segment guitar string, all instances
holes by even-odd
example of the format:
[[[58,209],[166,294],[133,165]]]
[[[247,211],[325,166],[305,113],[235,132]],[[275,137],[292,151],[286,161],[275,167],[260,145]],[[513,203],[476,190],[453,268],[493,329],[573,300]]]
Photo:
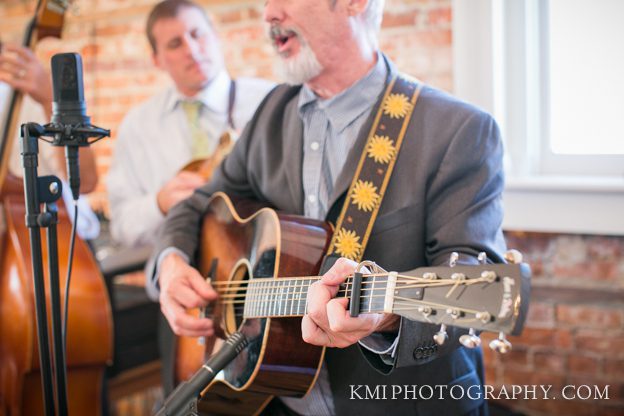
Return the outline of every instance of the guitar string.
[[[264,285],[260,283],[257,287],[239,288],[232,287],[224,289],[216,288],[222,299],[249,299],[254,297],[270,295],[275,295],[276,289],[283,289],[287,292],[286,295],[295,294],[303,294],[303,291],[292,293],[290,289],[308,288],[311,285],[284,285],[280,284]],[[415,284],[408,284],[400,279],[396,281],[397,286],[394,290],[412,288],[421,288],[451,286],[468,286],[480,283],[486,283],[489,281],[484,278],[477,278],[463,281],[451,280],[450,279],[425,282],[425,281]],[[385,283],[388,281],[379,281],[375,282],[362,282],[361,292],[374,291],[386,291],[387,287],[371,287],[376,283]],[[353,285],[352,283],[340,284],[338,293],[344,292],[348,293]],[[370,289],[364,286],[371,285]],[[263,293],[258,293],[262,291],[266,291]],[[235,292],[233,293],[225,293],[227,292]]]
[[[312,282],[320,280],[321,276],[301,276],[299,277],[262,278],[240,281],[219,281],[211,282],[215,288],[221,295],[221,299],[228,299],[221,305],[235,305],[235,316],[244,316],[245,304],[255,304],[249,307],[254,308],[259,303],[264,304],[268,303],[264,310],[277,309],[282,310],[282,304],[285,310],[290,307],[285,302],[291,302],[290,309],[294,309],[294,302],[298,302],[297,308],[301,307],[300,303],[303,299],[303,291],[298,291],[299,288],[309,287]],[[478,283],[486,282],[490,280],[482,277],[476,279],[460,280],[443,279],[437,280],[417,276],[397,275],[397,289],[417,288],[443,286],[452,286],[446,296],[447,298],[459,285],[466,286]],[[387,280],[361,281],[361,292],[380,290],[385,292],[386,288],[366,288],[367,284],[373,286],[377,283],[388,283],[388,272],[382,273],[372,273],[364,274],[363,277],[374,277],[379,276]],[[337,297],[349,295],[349,290],[352,285],[353,275],[349,275],[341,285]],[[282,296],[272,301],[267,298],[274,289],[279,289],[282,295],[286,290],[286,299]],[[363,295],[364,302],[368,298],[372,303],[372,297],[383,297],[387,295],[374,295]],[[299,285],[300,281],[311,281],[306,283]],[[255,287],[244,286],[253,283]],[[278,306],[275,301],[281,302]],[[295,281],[295,285],[290,284]]]
[[[211,285],[215,286],[222,285],[226,286],[234,284],[248,284],[254,282],[278,282],[304,280],[310,280],[317,281],[321,279],[321,276],[295,276],[293,277],[269,277],[255,278],[250,280],[234,281],[211,281]],[[399,278],[411,280],[434,281],[437,280],[416,276],[397,274],[396,277]],[[371,273],[362,275],[363,278],[370,277],[388,277],[389,273],[385,272],[383,273]],[[350,281],[355,277],[352,275],[346,275],[346,281]],[[444,279],[436,279],[439,280],[446,280]]]
[[[263,309],[259,308],[254,309],[254,313],[250,312],[250,316],[257,314],[256,310],[263,310],[266,312],[261,316],[293,316],[294,302],[298,302],[297,307],[297,313],[301,308],[300,302],[304,299],[302,296],[282,298],[275,300],[281,302],[279,305],[273,300],[266,299],[268,293],[257,293],[258,299],[229,300],[221,303],[221,305],[235,305],[235,317],[244,317],[245,305],[256,304],[249,307],[254,308],[259,303],[266,305]],[[424,306],[431,306],[439,308],[445,308],[449,306],[421,300],[416,300],[408,298],[396,297],[393,310],[414,310],[415,307],[409,305]],[[487,278],[479,278],[460,282],[456,281],[440,282],[446,285],[452,285],[451,291],[460,285],[468,285],[483,282],[487,282]],[[369,298],[369,311],[372,311],[372,306],[373,298],[385,298],[386,294],[375,295],[372,293],[362,297],[363,301],[361,307],[366,310],[365,300]],[[456,308],[462,312],[475,314],[480,311],[463,308]],[[290,313],[281,313],[282,305],[285,311],[289,308],[288,301],[292,302],[290,306]],[[338,298],[344,291],[344,296],[348,295],[348,290],[340,290],[337,294]],[[378,290],[385,291],[385,287],[376,289],[362,289],[365,290]],[[303,295],[303,292],[299,293],[291,293],[294,295]],[[407,308],[399,308],[402,306],[407,306]],[[291,294],[287,292],[287,297]],[[272,309],[274,313],[269,313]],[[295,288],[291,285],[290,288]]]

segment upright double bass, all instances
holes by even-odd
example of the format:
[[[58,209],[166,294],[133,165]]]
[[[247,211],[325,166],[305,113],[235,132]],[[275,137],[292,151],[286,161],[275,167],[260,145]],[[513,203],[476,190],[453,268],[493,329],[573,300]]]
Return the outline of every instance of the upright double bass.
[[[22,97],[18,91],[13,91],[0,147],[0,415],[34,415],[43,414],[44,405],[38,352],[30,245],[28,231],[24,219],[25,211],[22,180],[8,172],[9,158],[18,126],[18,116]],[[68,404],[70,415],[101,415],[105,405],[103,398],[106,365],[111,362],[113,341],[111,306],[103,277],[91,252],[85,242],[76,238],[69,301],[66,352]],[[31,47],[46,36],[60,37],[68,0],[40,0],[34,17],[25,36],[24,45]],[[58,226],[60,285],[64,287],[69,263],[69,244],[71,225],[67,212],[59,205]],[[49,276],[45,273],[46,297],[49,305]],[[44,263],[48,256],[44,249]],[[45,245],[45,233],[41,235]]]

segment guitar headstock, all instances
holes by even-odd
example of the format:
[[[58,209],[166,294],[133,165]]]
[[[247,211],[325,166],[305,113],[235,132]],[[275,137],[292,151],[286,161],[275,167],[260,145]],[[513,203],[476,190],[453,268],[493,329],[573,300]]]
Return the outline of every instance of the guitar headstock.
[[[521,333],[528,308],[530,292],[530,268],[525,262],[516,264],[483,264],[468,266],[459,265],[447,267],[425,267],[398,274],[393,278],[391,272],[389,281],[395,279],[391,304],[391,312],[412,320],[442,325],[436,341],[440,343],[444,342],[446,326],[470,328],[472,337],[460,341],[465,345],[477,342],[474,330],[497,332],[501,334],[499,341],[505,341],[504,334],[517,335]]]

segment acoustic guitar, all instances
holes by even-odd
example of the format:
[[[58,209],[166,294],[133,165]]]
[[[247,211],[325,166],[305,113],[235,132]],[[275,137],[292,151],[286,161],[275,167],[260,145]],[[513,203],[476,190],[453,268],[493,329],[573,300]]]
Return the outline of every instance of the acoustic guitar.
[[[218,300],[207,309],[193,312],[212,317],[219,330],[217,337],[192,339],[192,343],[178,344],[177,365],[186,360],[186,374],[178,367],[178,375],[185,379],[191,376],[220,345],[224,336],[239,330],[250,340],[249,344],[201,394],[198,406],[202,413],[248,415],[259,413],[274,396],[303,396],[311,389],[319,372],[325,349],[305,343],[301,337],[300,321],[306,310],[306,297],[309,286],[321,278],[317,275],[331,235],[329,224],[297,216],[285,215],[245,200],[234,202],[224,194],[218,193],[212,196],[207,213],[204,218],[200,240],[199,269],[210,281],[219,294]],[[498,332],[500,338],[493,341],[491,347],[504,353],[511,348],[504,334],[520,334],[528,306],[530,283],[530,269],[526,263],[513,264],[482,264],[474,266],[426,267],[399,273],[373,268],[356,286],[352,276],[347,278],[337,295],[353,299],[356,289],[359,294],[359,313],[393,313],[412,320],[442,325],[435,341],[444,342],[444,325],[471,328],[470,332],[459,339],[466,347],[474,347],[481,343],[474,330]]]

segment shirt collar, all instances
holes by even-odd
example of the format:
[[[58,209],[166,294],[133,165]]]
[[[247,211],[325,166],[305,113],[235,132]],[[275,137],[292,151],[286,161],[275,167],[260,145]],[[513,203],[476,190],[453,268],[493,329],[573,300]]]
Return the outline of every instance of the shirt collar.
[[[304,84],[301,90],[299,97],[298,105],[300,116],[310,108],[317,106],[320,110],[324,111],[329,121],[336,132],[340,133],[361,115],[365,111],[371,107],[376,101],[369,98],[363,99],[363,97],[378,97],[383,91],[389,69],[384,57],[381,53],[377,52],[377,61],[375,65],[366,75],[344,91],[334,97],[324,100],[320,99],[308,86]]]
[[[196,100],[201,102],[210,111],[219,114],[227,114],[229,98],[230,86],[231,80],[226,70],[222,70],[217,75],[206,87],[193,97],[188,97],[183,95],[173,86],[165,102],[164,111],[173,111],[181,101],[192,101]]]

